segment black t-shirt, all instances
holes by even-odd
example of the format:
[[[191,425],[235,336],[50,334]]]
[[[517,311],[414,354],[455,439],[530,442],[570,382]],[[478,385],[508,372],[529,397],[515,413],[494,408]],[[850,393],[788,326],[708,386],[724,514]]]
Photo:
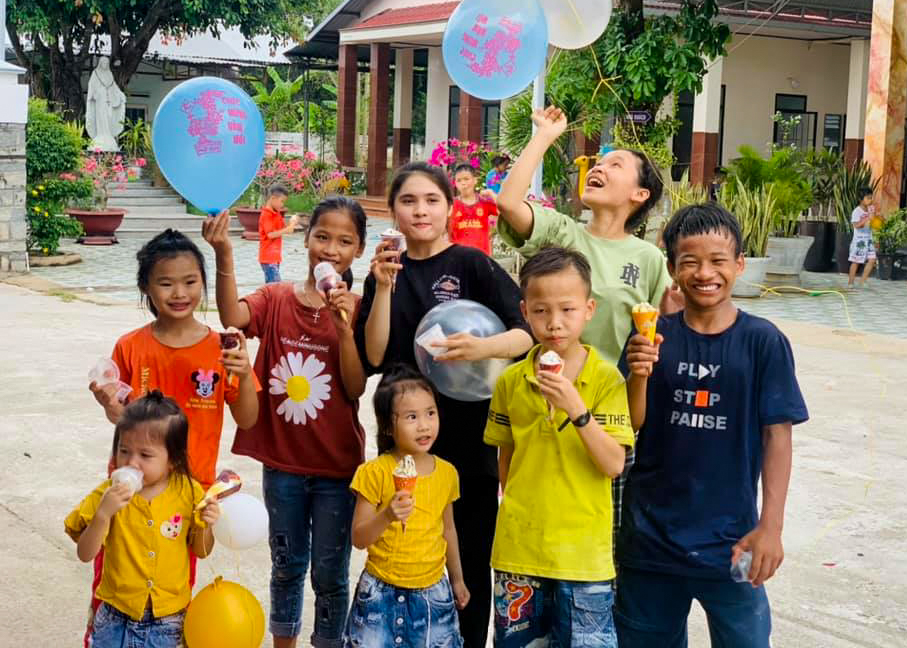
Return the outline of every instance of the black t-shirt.
[[[638,435],[635,464],[631,469],[624,492],[622,522],[616,551],[620,566],[701,578],[729,579],[731,547],[758,524],[757,485],[763,466],[763,427],[788,422],[799,424],[809,417],[796,377],[792,350],[786,337],[769,321],[740,311],[733,325],[719,334],[703,335],[687,327],[682,312],[658,319],[657,328],[664,338],[652,376],[648,379],[646,420]],[[621,358],[620,369],[627,374],[625,359]]]
[[[369,274],[364,283],[364,293],[355,327],[355,340],[364,366],[368,373],[381,373],[390,365],[400,362],[416,366],[414,346],[415,332],[423,316],[437,304],[456,299],[469,299],[484,305],[498,315],[508,330],[518,328],[529,331],[519,307],[521,297],[518,286],[500,266],[480,250],[455,244],[428,259],[412,260],[404,253],[401,260],[403,268],[398,274],[395,289],[392,295],[389,340],[382,364],[376,367],[369,364],[365,350],[365,327],[374,299],[376,283],[374,276]],[[466,402],[452,399],[441,394],[439,400],[440,432],[431,452],[454,464],[462,478],[467,475],[497,476],[497,450],[483,442],[483,437],[490,401]]]

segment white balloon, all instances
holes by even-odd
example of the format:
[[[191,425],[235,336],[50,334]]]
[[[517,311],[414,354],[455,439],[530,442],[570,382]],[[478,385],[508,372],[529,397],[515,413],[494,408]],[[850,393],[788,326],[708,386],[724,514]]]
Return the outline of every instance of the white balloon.
[[[610,20],[612,9],[611,0],[539,0],[547,20],[549,43],[561,49],[579,49],[596,41],[605,30]]]
[[[266,507],[260,499],[245,493],[237,493],[223,499],[220,503],[221,514],[213,529],[214,535],[217,542],[235,550],[240,550],[249,548],[260,542],[267,537],[269,520]]]

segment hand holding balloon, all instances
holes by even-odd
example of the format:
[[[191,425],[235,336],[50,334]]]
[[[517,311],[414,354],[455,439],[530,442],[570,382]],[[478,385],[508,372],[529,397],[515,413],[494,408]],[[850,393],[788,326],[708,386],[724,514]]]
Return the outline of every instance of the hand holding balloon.
[[[232,247],[229,237],[230,213],[225,209],[216,216],[207,218],[202,224],[202,235],[205,241],[209,243],[216,253],[220,255],[225,254],[230,254],[232,251]]]
[[[443,348],[447,351],[436,356],[435,360],[439,362],[474,362],[482,360],[488,357],[486,339],[466,333],[455,333],[442,342],[431,343],[433,346]]]

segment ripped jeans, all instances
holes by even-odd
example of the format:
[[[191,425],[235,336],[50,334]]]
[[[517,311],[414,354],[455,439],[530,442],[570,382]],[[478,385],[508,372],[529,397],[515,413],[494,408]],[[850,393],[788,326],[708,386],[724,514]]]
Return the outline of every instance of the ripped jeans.
[[[349,602],[349,564],[351,548],[351,525],[355,499],[349,488],[349,480],[291,474],[265,466],[263,470],[263,493],[269,516],[269,540],[272,564],[270,586],[271,601],[269,627],[272,634],[278,637],[294,637],[300,634],[304,583],[307,570],[311,564],[311,579],[315,597],[315,618],[311,644],[317,648],[340,648]]]
[[[613,581],[585,582],[558,580],[513,574],[495,571],[494,594],[494,648],[520,648],[530,646],[537,648],[618,648],[617,637],[612,615],[614,600]]]

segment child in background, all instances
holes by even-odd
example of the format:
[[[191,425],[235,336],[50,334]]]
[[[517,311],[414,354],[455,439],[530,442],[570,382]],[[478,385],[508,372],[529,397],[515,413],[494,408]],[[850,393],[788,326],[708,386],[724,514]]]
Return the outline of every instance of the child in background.
[[[439,431],[439,417],[434,388],[419,372],[406,365],[397,365],[386,372],[376,390],[373,401],[378,431],[377,441],[379,456],[359,467],[350,486],[357,498],[353,523],[353,543],[358,549],[368,549],[368,556],[348,618],[344,646],[379,648],[399,646],[441,646],[456,648],[462,645],[456,612],[469,602],[469,593],[464,582],[451,503],[459,498],[458,474],[453,465],[429,453]],[[394,470],[405,457],[413,461],[418,475],[412,492],[395,489]]]
[[[500,192],[503,181],[507,177],[509,168],[511,161],[508,155],[500,155],[492,158],[492,167],[486,175],[486,180],[485,184],[486,188],[492,191],[496,194]]]
[[[65,520],[65,530],[77,544],[77,556],[84,562],[92,562],[103,547],[105,551],[103,571],[96,595],[102,602],[95,615],[90,641],[93,648],[125,648],[135,645],[175,648],[182,646],[183,618],[191,597],[189,578],[190,546],[196,555],[206,558],[213,548],[214,540],[211,526],[217,521],[220,511],[216,500],[209,503],[201,510],[200,525],[195,515],[195,506],[205,497],[201,485],[190,476],[187,446],[189,422],[175,402],[155,390],[125,407],[114,433],[113,454],[117,468],[129,466],[142,472],[142,483],[136,491],[127,483],[105,480]]]
[[[589,263],[581,253],[561,247],[545,247],[529,260],[520,271],[521,307],[539,344],[531,350],[526,359],[507,368],[496,383],[484,439],[500,450],[499,468],[504,493],[498,516],[491,562],[495,572],[495,648],[520,648],[531,645],[584,646],[617,646],[611,610],[613,603],[612,518],[611,481],[623,471],[626,448],[633,448],[634,436],[629,417],[626,386],[619,372],[592,346],[579,343],[583,329],[594,314]],[[561,365],[556,371],[546,367],[548,354]]]
[[[483,251],[487,255],[491,254],[491,239],[490,235],[491,217],[497,215],[497,208],[493,201],[484,200],[475,192],[477,180],[474,169],[468,164],[459,164],[454,171],[454,182],[457,192],[457,198],[454,202],[449,222],[450,242],[474,247]]]
[[[364,457],[364,432],[358,420],[358,400],[365,388],[365,375],[352,334],[359,298],[349,291],[351,263],[363,253],[366,237],[366,216],[361,206],[352,199],[335,195],[315,206],[305,238],[309,265],[308,275],[299,281],[267,285],[240,299],[237,293],[227,211],[203,224],[203,235],[215,250],[217,269],[217,302],[222,324],[239,328],[261,342],[255,361],[255,374],[271,388],[260,396],[261,417],[253,428],[238,430],[232,452],[252,457],[263,463],[263,491],[270,518],[271,576],[270,628],[275,648],[295,647],[300,630],[305,574],[311,564],[316,614],[312,641],[319,646],[339,645],[349,604],[350,531],[354,501],[348,484]],[[317,288],[313,270],[319,263],[328,263],[337,275],[347,277],[326,294]]]
[[[450,243],[447,236],[448,220],[453,199],[450,183],[443,169],[416,161],[399,168],[391,184],[388,201],[398,228],[405,238],[406,250],[402,255],[382,243],[377,246],[370,276],[366,279],[355,333],[361,359],[370,373],[382,372],[395,363],[403,362],[415,368],[414,335],[420,321],[433,306],[454,299],[468,299],[481,303],[497,314],[508,331],[482,339],[465,333],[449,336],[444,343],[447,351],[436,357],[438,361],[475,361],[492,357],[517,357],[533,345],[519,306],[519,289],[511,278],[492,258],[473,248]],[[484,444],[481,437],[487,420],[489,400],[464,402],[441,395],[437,399],[441,420],[435,454],[453,464],[461,477],[462,497],[454,504],[454,518],[461,543],[460,552],[466,585],[471,593],[470,603],[459,613],[460,627],[466,648],[485,648],[491,608],[491,571],[489,562],[498,502],[497,458],[494,449]]]
[[[876,255],[870,223],[876,209],[872,206],[873,196],[872,189],[865,187],[860,189],[861,201],[852,212],[851,220],[853,227],[853,232],[848,258],[850,262],[848,281],[848,288],[853,288],[859,264],[864,264],[860,287],[864,286],[873,269],[876,262]]]
[[[258,228],[259,232],[259,260],[265,276],[265,283],[281,282],[279,267],[282,260],[282,238],[286,235],[293,233],[298,223],[298,218],[295,214],[289,219],[289,223],[284,222],[283,211],[289,191],[282,185],[276,184],[269,187],[267,201],[261,209]]]
[[[658,319],[655,344],[639,333],[629,340],[621,368],[628,374],[631,414],[639,429],[635,461],[625,488],[623,521],[616,548],[620,567],[615,614],[620,648],[679,648],[687,646],[687,617],[694,597],[705,609],[713,647],[768,648],[772,619],[763,583],[773,575],[783,560],[782,531],[792,455],[792,426],[809,418],[796,378],[792,351],[788,340],[770,321],[739,311],[731,300],[733,284],[744,268],[741,231],[736,218],[715,203],[686,206],[675,214],[664,231],[669,269],[686,298],[684,311]],[[753,556],[746,583],[733,582],[729,569],[747,551]],[[757,483],[762,476],[762,513],[757,512]]]
[[[258,418],[258,383],[251,370],[245,338],[240,334],[240,348],[221,350],[220,335],[198,320],[194,314],[207,293],[204,256],[192,241],[176,230],[167,229],[146,243],[138,252],[138,287],[145,305],[154,317],[154,321],[122,336],[115,345],[112,358],[118,367],[122,381],[132,386],[134,399],[156,390],[175,400],[189,421],[188,453],[190,474],[207,489],[214,481],[223,421],[225,404],[229,405],[232,416],[240,428],[250,428]],[[124,412],[124,404],[116,400],[116,385],[97,386],[93,381],[89,387],[110,422],[116,424]],[[95,562],[94,590],[100,580],[103,555],[100,551]],[[194,583],[194,558],[190,571]],[[109,468],[113,467],[113,456]]]

